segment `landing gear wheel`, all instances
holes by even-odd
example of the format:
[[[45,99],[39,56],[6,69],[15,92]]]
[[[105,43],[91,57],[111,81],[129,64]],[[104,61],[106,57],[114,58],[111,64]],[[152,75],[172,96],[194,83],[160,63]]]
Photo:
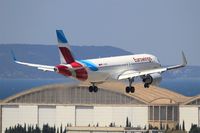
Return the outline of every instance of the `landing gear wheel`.
[[[98,87],[93,85],[94,86],[89,86],[88,90],[89,88],[89,92],[98,92]]]
[[[95,86],[94,85],[93,90],[95,93],[98,92],[98,88],[99,87]]]
[[[128,78],[129,82],[129,86],[127,86],[125,90],[126,90],[126,93],[130,93],[128,92],[134,93],[135,91],[135,89],[132,85],[133,81],[134,83],[134,78]]]
[[[129,87],[127,85],[126,89],[126,93],[129,93],[130,91]]]
[[[126,93],[131,93],[129,92],[134,93],[135,92],[135,88],[131,86],[132,87],[127,86],[126,89]]]
[[[144,86],[144,88],[149,88],[149,84],[147,83],[145,83]]]
[[[130,92],[133,93],[135,92],[135,89],[132,85]]]
[[[93,92],[93,86],[89,86],[89,92]]]

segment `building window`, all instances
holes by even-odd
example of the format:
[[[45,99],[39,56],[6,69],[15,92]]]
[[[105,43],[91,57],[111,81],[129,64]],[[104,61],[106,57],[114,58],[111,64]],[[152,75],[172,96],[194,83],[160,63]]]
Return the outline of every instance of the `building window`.
[[[161,106],[160,109],[160,120],[166,120],[166,106]]]
[[[178,106],[171,106],[165,105],[167,106],[149,106],[149,111],[148,115],[149,121],[167,121],[165,120],[172,121],[178,121],[179,119],[179,110]]]
[[[150,106],[149,109],[149,118],[150,120],[154,120],[153,117],[153,106]]]
[[[173,120],[172,117],[172,116],[173,110],[172,112],[173,107],[172,106],[168,106],[167,109],[167,120]]]
[[[154,120],[159,120],[159,106],[154,106]]]

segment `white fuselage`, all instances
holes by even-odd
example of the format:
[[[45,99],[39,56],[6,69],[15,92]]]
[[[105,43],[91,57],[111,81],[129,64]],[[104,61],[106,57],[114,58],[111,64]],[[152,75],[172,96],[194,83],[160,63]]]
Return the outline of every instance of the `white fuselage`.
[[[83,60],[84,62],[88,62],[94,66],[91,67],[96,67],[96,70],[94,70],[90,69],[90,65],[88,68],[88,65],[84,63],[88,69],[87,68],[88,74],[88,81],[93,82],[101,82],[101,81],[117,79],[117,77],[119,74],[129,70],[134,71],[139,71],[149,69],[157,68],[161,67],[161,66],[157,58],[157,57],[154,56],[149,54],[139,54],[135,55],[129,55],[123,56],[109,57],[105,58],[93,59]],[[81,61],[80,61],[81,63],[83,62]]]

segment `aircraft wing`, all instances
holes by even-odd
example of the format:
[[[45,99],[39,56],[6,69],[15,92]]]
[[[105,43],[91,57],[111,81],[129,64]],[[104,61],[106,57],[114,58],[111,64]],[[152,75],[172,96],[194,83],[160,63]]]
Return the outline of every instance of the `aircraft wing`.
[[[127,79],[129,78],[141,76],[154,73],[159,73],[163,72],[167,70],[166,68],[157,68],[159,69],[155,69],[140,71],[130,71],[132,70],[128,71],[127,71],[118,76],[118,80]]]
[[[153,69],[138,71],[129,70],[124,72],[118,76],[118,80],[126,79],[136,77],[145,75],[150,74],[157,73],[161,73],[166,71],[169,70],[177,69],[183,67],[187,65],[187,61],[185,56],[183,52],[182,53],[182,64],[171,66],[167,67],[163,67],[162,69],[162,67]]]
[[[43,65],[39,64],[35,64],[31,63],[23,62],[16,60],[15,56],[13,52],[14,51],[11,51],[13,58],[14,62],[18,64],[25,65],[25,66],[34,67],[40,70],[45,71],[52,71],[53,72],[55,67],[53,66]]]

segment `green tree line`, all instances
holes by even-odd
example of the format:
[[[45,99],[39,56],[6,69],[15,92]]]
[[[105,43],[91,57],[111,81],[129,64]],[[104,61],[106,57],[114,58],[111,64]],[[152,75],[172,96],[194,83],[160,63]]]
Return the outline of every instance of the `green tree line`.
[[[54,126],[52,127],[47,124],[44,124],[42,128],[40,128],[37,124],[36,126],[30,125],[27,126],[25,123],[24,126],[23,126],[19,124],[13,127],[6,128],[5,133],[67,133],[66,127],[63,131],[63,128],[61,124],[60,128],[55,129],[57,128]]]

